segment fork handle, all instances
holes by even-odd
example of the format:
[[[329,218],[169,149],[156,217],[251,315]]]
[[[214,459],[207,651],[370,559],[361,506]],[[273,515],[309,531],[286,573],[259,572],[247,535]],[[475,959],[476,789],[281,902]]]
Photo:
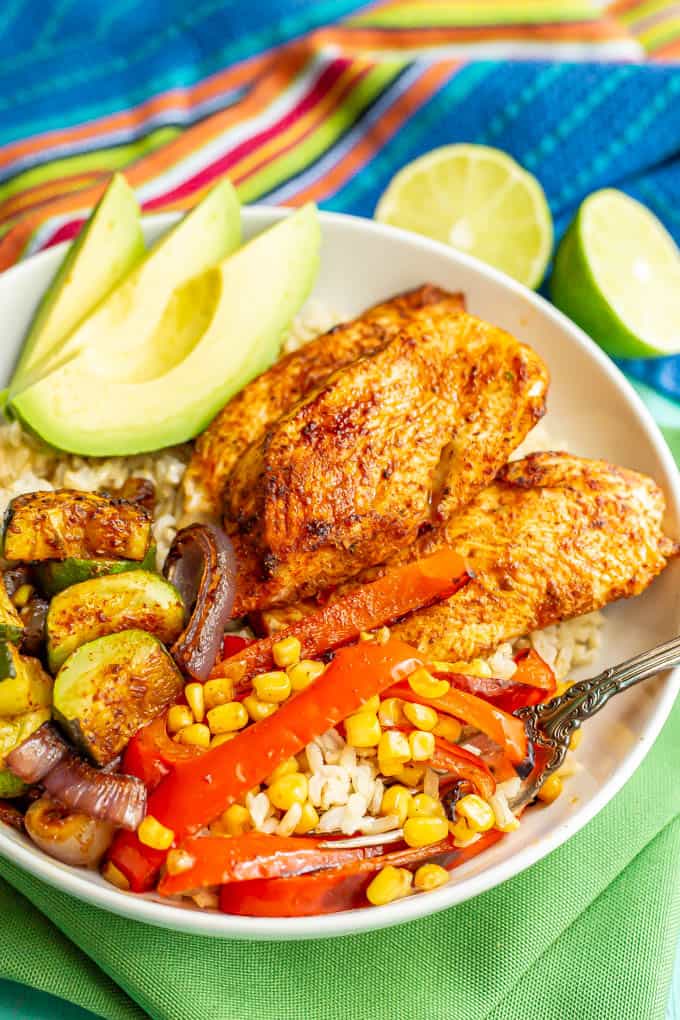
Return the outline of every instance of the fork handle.
[[[680,664],[680,636],[615,666],[606,669],[595,677],[578,682],[570,687],[565,693],[545,703],[525,709],[520,709],[515,713],[524,720],[529,740],[536,745],[552,750],[552,756],[546,764],[544,776],[558,768],[563,763],[571,736],[583,723],[601,710],[613,696],[666,669]]]

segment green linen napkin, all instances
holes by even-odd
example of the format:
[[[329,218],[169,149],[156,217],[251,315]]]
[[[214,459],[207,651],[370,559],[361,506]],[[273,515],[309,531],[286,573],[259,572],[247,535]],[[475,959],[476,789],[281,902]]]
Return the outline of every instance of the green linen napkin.
[[[48,887],[0,858],[0,909],[2,913],[0,975],[47,990],[113,1020],[149,1015],[160,1020],[367,1020],[577,1020],[657,1020],[663,1017],[680,914],[680,703],[642,766],[609,805],[585,829],[557,851],[516,878],[467,903],[425,919],[385,931],[304,943],[251,943],[183,935],[127,921],[81,903]]]

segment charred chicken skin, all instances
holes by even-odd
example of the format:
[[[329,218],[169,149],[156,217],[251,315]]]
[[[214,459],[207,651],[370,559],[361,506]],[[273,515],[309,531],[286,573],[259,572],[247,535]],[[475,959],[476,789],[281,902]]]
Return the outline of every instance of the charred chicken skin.
[[[434,289],[422,289],[416,315],[413,293],[381,306],[380,326],[369,341],[363,318],[324,337],[326,365],[334,363],[330,352],[340,337],[340,366],[276,418],[270,417],[272,402],[282,408],[279,365],[258,379],[258,397],[249,403],[251,414],[258,400],[267,403],[258,420],[269,419],[261,435],[235,457],[224,486],[224,521],[236,548],[241,573],[234,615],[307,596],[342,582],[414,543],[421,533],[447,520],[489,483],[544,411],[548,379],[546,367],[534,352],[508,334],[461,311],[456,296],[444,296],[427,304],[421,297]],[[227,406],[214,425],[231,451],[245,447],[243,407],[234,425]],[[348,359],[349,339],[356,333],[353,358]],[[199,469],[198,456],[190,469],[195,477]],[[392,305],[395,327],[387,328]]]

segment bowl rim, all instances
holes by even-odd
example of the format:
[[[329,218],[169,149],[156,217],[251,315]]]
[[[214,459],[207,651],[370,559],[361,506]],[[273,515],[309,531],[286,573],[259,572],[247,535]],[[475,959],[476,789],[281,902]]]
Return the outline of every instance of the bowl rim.
[[[668,717],[680,687],[680,668],[667,672],[648,725],[622,759],[608,780],[561,824],[528,845],[482,871],[423,896],[410,897],[376,909],[355,909],[335,914],[298,918],[267,918],[243,917],[160,903],[149,895],[133,895],[93,881],[88,873],[58,864],[37,849],[15,843],[0,829],[0,853],[12,863],[49,884],[89,904],[127,918],[181,932],[227,938],[266,940],[301,940],[361,933],[410,921],[462,903],[510,879],[551,853],[585,826],[615,796],[643,761]],[[615,388],[621,391],[670,481],[665,488],[668,509],[680,514],[680,475],[665,440],[640,396],[610,358],[576,325],[540,295],[476,258],[414,233],[353,215],[319,210],[321,224],[339,224],[360,235],[370,233],[407,246],[415,253],[428,252],[446,256],[454,270],[461,265],[524,299],[541,316],[548,319],[600,366]],[[288,208],[257,204],[241,209],[246,226],[265,227],[291,212]],[[38,253],[6,271],[2,276],[30,275],[37,264],[56,259],[68,245],[68,241]],[[179,219],[179,212],[144,216],[144,227],[167,228]]]

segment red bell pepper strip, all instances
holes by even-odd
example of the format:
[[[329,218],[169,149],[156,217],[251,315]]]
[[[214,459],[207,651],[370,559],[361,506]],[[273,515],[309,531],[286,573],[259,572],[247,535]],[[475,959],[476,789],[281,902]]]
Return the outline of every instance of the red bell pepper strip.
[[[551,668],[533,648],[520,651],[515,657],[517,668],[511,679],[512,683],[535,687],[547,693],[545,697],[554,695],[556,684],[554,672]]]
[[[121,769],[123,773],[135,776],[143,781],[149,790],[154,789],[163,777],[167,775],[176,763],[194,758],[204,752],[201,748],[176,743],[169,735],[166,727],[167,713],[166,711],[138,731],[131,739],[125,751]]]
[[[497,830],[491,830],[469,847],[457,850],[450,839],[428,847],[398,851],[341,868],[324,870],[301,876],[275,879],[263,879],[223,885],[220,892],[220,908],[223,912],[247,916],[274,917],[295,917],[328,914],[355,908],[368,907],[366,889],[376,872],[387,865],[413,869],[428,860],[452,869],[484,850],[501,838],[503,834]]]
[[[227,634],[223,640],[221,654],[223,660],[239,653],[251,642],[239,635]]]
[[[452,715],[486,734],[504,749],[511,762],[516,763],[524,761],[527,755],[527,739],[522,721],[477,696],[453,687],[442,697],[429,699],[416,694],[407,683],[403,682],[390,689],[389,695],[430,706],[443,713]]]
[[[339,650],[325,672],[311,685],[283,704],[276,713],[244,729],[232,740],[209,750],[195,759],[178,763],[149,798],[148,813],[173,830],[178,840],[211,821],[263,780],[278,764],[302,750],[307,743],[357,710],[363,703],[412,673],[422,662],[415,650],[401,641],[392,639],[384,644],[365,642]]]
[[[495,779],[484,761],[473,753],[463,748],[453,744],[440,737],[435,737],[435,751],[431,760],[434,769],[443,770],[459,778],[468,780],[482,797],[487,800],[494,794],[496,787]]]
[[[112,862],[129,882],[131,892],[146,892],[152,888],[166,856],[166,852],[154,849],[140,842],[135,832],[119,829],[107,854],[107,860]]]
[[[276,642],[292,635],[302,642],[302,658],[314,658],[322,653],[339,647],[358,637],[361,631],[370,630],[452,595],[468,582],[470,576],[461,556],[449,549],[443,549],[431,556],[387,571],[382,577],[358,588],[322,609],[305,617],[276,635],[253,642],[236,654],[216,665],[211,674],[212,678],[226,676],[243,683],[272,666],[272,646]]]
[[[336,849],[318,846],[325,838],[283,837],[252,832],[236,837],[214,836],[201,836],[188,839],[182,845],[182,851],[190,855],[194,862],[191,867],[176,874],[165,873],[157,889],[163,895],[174,895],[203,887],[264,878],[276,878],[302,874],[313,871],[346,866],[387,852],[383,845]]]

